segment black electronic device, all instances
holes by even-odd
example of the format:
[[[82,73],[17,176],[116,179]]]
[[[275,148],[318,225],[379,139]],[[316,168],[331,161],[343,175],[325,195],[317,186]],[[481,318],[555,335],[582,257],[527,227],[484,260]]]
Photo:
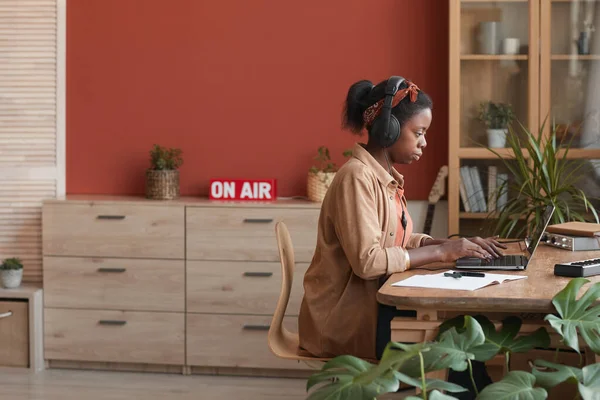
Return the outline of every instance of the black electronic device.
[[[587,277],[596,275],[600,275],[600,258],[596,258],[592,259],[584,260],[555,264],[554,269],[554,275],[560,276],[571,277]]]

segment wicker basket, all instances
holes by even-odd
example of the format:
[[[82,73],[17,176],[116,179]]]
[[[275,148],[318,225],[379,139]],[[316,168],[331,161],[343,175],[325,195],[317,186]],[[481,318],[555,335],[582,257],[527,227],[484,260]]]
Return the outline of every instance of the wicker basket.
[[[335,172],[323,172],[319,171],[318,173],[308,172],[307,189],[307,194],[310,201],[317,202],[322,202],[329,187],[332,181],[335,176]]]
[[[179,189],[179,170],[147,170],[146,175],[146,197],[150,199],[165,200],[170,200],[178,198],[180,194]]]

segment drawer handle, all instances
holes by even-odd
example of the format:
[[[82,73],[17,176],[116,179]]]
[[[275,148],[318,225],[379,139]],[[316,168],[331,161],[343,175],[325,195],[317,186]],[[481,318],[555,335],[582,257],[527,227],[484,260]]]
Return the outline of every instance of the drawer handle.
[[[109,325],[122,326],[126,324],[127,322],[128,321],[116,320],[99,320],[98,324],[99,323],[101,325]]]
[[[246,218],[242,221],[244,221],[244,223],[269,223],[273,222],[273,219],[271,218]]]
[[[257,324],[244,324],[243,329],[246,330],[266,331],[267,331],[270,329],[270,325],[268,324],[263,325]]]
[[[0,314],[0,319],[5,318],[12,316],[12,311],[11,311],[4,313]]]
[[[126,271],[126,268],[98,268],[98,272],[118,273],[122,273]]]
[[[99,215],[98,214],[97,219],[112,220],[121,220],[125,219],[125,216],[123,215]]]
[[[244,276],[253,277],[269,277],[273,275],[273,273],[271,272],[246,272],[245,271]]]

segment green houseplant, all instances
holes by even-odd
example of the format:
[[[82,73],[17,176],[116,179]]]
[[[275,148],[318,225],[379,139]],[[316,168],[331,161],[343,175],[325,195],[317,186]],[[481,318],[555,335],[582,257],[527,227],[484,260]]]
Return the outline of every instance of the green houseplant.
[[[510,104],[502,103],[497,103],[490,101],[480,103],[479,114],[479,120],[484,123],[487,129],[488,143],[489,147],[498,148],[506,147],[506,140],[507,130],[514,118],[514,113]]]
[[[557,140],[555,127],[552,128],[548,137],[544,137],[544,123],[535,134],[519,123],[519,132],[510,126],[507,137],[508,145],[515,157],[508,157],[501,155],[492,148],[487,148],[498,157],[509,172],[509,180],[499,185],[495,193],[490,194],[492,201],[498,201],[504,192],[509,194],[503,207],[490,215],[497,219],[495,232],[503,237],[522,237],[533,230],[540,220],[547,205],[552,204],[556,207],[550,224],[572,221],[585,221],[592,218],[598,223],[598,215],[586,194],[577,186],[586,167],[591,166],[583,160],[567,159],[571,141]]]
[[[22,280],[23,270],[23,265],[21,259],[15,257],[4,259],[0,266],[0,278],[3,288],[16,288],[20,286]]]
[[[456,400],[451,394],[465,392],[466,388],[441,380],[427,378],[425,373],[442,370],[469,371],[473,382],[472,365],[473,360],[485,362],[500,354],[505,355],[507,373],[498,381],[477,392],[477,400],[539,400],[546,399],[550,390],[563,383],[572,384],[573,391],[583,400],[597,400],[600,393],[600,363],[585,364],[581,356],[579,366],[566,365],[537,359],[531,364],[531,372],[523,370],[510,370],[510,355],[517,353],[527,353],[535,348],[549,348],[550,338],[545,326],[530,334],[518,336],[522,321],[517,316],[504,319],[499,330],[484,316],[463,315],[447,321],[440,326],[436,341],[408,344],[389,342],[378,365],[352,356],[338,356],[329,361],[307,380],[308,400],[373,400],[384,394],[397,391],[401,383],[420,389],[421,397],[410,396],[406,399]],[[596,355],[600,355],[600,306],[596,303],[600,295],[600,282],[593,284],[578,300],[577,295],[582,286],[590,281],[584,278],[574,278],[552,300],[555,312],[544,317],[550,326],[559,336],[564,346],[581,355],[580,343],[584,343]]]
[[[183,163],[182,153],[181,149],[175,148],[168,148],[155,144],[150,151],[150,162],[151,166],[146,170],[146,197],[151,199],[168,200],[178,198],[180,193],[179,188],[179,168]]]
[[[322,202],[328,188],[336,174],[338,167],[335,162],[332,161],[329,149],[325,146],[320,146],[314,159],[317,163],[309,169],[307,184],[307,195],[310,200],[316,202]],[[348,149],[343,152],[343,156],[347,158],[352,155],[352,151]]]

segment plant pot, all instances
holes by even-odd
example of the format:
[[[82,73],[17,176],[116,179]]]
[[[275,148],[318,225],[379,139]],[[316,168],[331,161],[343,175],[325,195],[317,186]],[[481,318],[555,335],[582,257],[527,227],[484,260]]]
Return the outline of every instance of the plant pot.
[[[179,185],[179,170],[146,170],[146,197],[150,199],[163,200],[170,200],[178,198],[180,194]]]
[[[488,143],[489,148],[504,148],[506,144],[506,140],[508,129],[487,129]]]
[[[23,270],[22,268],[18,269],[4,269],[0,271],[0,280],[4,288],[16,288],[20,286],[22,280]]]
[[[332,181],[335,176],[335,172],[322,172],[320,171],[316,173],[310,172],[308,173],[307,188],[307,194],[310,201],[317,202],[322,202],[329,187]]]

